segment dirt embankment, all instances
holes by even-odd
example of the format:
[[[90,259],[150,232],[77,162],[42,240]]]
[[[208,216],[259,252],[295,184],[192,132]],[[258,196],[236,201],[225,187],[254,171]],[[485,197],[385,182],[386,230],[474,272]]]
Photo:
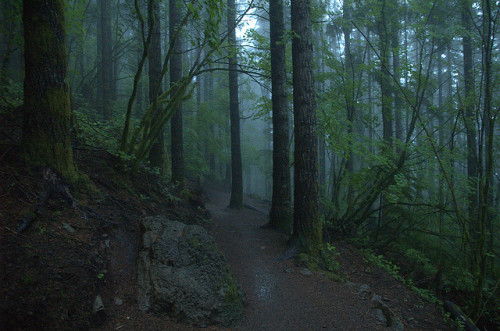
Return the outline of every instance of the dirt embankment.
[[[0,330],[29,330],[48,329],[69,330],[97,328],[108,330],[151,330],[161,326],[170,329],[179,327],[174,321],[145,314],[138,309],[136,287],[136,260],[140,230],[139,221],[143,215],[167,215],[170,219],[188,223],[203,223],[209,216],[203,207],[199,187],[191,187],[191,194],[181,194],[151,173],[141,172],[131,176],[117,168],[117,158],[105,151],[85,148],[75,150],[75,158],[80,171],[88,176],[93,186],[91,190],[68,187],[72,198],[61,190],[52,190],[44,177],[44,169],[30,169],[19,160],[16,145],[0,145]],[[102,299],[106,314],[93,315],[94,300],[99,295]],[[29,226],[20,233],[16,232],[25,219],[30,219]]]

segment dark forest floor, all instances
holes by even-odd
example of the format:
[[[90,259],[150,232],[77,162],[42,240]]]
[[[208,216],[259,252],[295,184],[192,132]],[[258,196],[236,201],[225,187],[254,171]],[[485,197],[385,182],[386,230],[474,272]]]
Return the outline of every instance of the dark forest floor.
[[[450,329],[443,321],[440,308],[424,301],[384,271],[367,263],[354,247],[346,243],[336,243],[341,273],[346,282],[333,282],[320,273],[308,273],[293,260],[276,261],[286,247],[286,237],[276,231],[261,228],[268,220],[263,212],[246,209],[240,210],[227,210],[228,194],[213,188],[204,192],[209,199],[205,208],[199,183],[191,182],[188,186],[190,193],[179,192],[150,173],[140,172],[131,177],[117,167],[117,158],[105,151],[89,149],[75,149],[75,159],[81,172],[89,177],[94,189],[70,190],[78,206],[73,206],[69,198],[57,190],[44,199],[48,186],[42,175],[44,169],[30,169],[19,160],[15,138],[20,136],[11,131],[9,137],[0,137],[0,330],[67,330],[86,329],[109,330],[190,330],[194,328],[169,319],[142,313],[138,307],[135,287],[136,273],[135,261],[138,249],[140,233],[139,225],[141,216],[163,214],[174,220],[203,225],[214,235],[246,297],[247,305],[245,314],[237,329],[248,330],[335,330],[377,330],[387,329],[373,308],[372,296],[375,292],[401,322],[406,330],[427,330]],[[106,316],[91,314],[96,295],[102,296]],[[28,215],[34,216],[32,224],[20,234],[15,231]],[[252,204],[263,210],[269,207],[254,200]],[[218,330],[223,328],[213,326],[208,329]]]

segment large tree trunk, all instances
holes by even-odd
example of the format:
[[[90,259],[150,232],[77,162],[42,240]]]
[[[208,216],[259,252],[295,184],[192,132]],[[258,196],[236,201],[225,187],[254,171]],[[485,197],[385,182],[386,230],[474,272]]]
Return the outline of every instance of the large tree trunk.
[[[234,49],[236,45],[235,25],[236,21],[235,15],[236,11],[235,0],[228,0],[228,26],[229,32],[228,39],[229,43],[232,47],[229,58],[229,88],[230,110],[231,134],[231,195],[229,207],[234,208],[242,208],[243,204],[243,190],[242,167],[241,153],[240,136],[240,122],[239,107],[238,86],[237,57]]]
[[[65,33],[64,0],[49,0],[41,2],[34,0],[23,0],[23,15],[25,51],[24,116],[22,143],[22,153],[25,160],[34,165],[50,166],[71,182],[77,180],[77,171],[73,162],[70,138],[70,90],[66,81],[67,69],[67,60],[65,44]]]
[[[294,36],[292,46],[293,74],[293,91],[295,144],[294,157],[295,162],[294,171],[294,230],[290,243],[296,246],[301,251],[314,256],[319,256],[322,243],[322,227],[319,215],[317,153],[317,128],[315,106],[315,97],[313,71],[312,29],[311,24],[311,5],[310,0],[296,0],[291,2],[291,20]]]
[[[112,92],[112,69],[113,71],[112,62],[112,40],[111,17],[111,1],[101,1],[100,9],[101,9],[100,23],[101,29],[100,34],[101,40],[100,44],[101,58],[100,67],[101,81],[102,85],[99,86],[100,104],[101,112],[105,120],[112,120],[112,114],[111,102]]]
[[[179,103],[171,120],[171,136],[172,182],[177,184],[182,188],[184,185],[184,168],[183,145],[183,131],[182,108],[182,104]],[[175,42],[170,62],[170,82],[171,86],[175,86],[182,78],[182,38],[179,36],[174,40],[177,29],[179,29],[181,15],[179,5],[180,7],[180,1],[174,0],[170,0],[169,7],[169,37],[171,43]]]
[[[273,128],[273,179],[272,202],[270,213],[269,225],[274,228],[280,229],[286,233],[292,233],[291,214],[291,196],[289,162],[289,123],[286,78],[285,47],[283,38],[284,34],[283,0],[271,0],[269,5],[270,25],[271,74],[272,90],[272,102],[273,108],[272,112]]]
[[[149,57],[149,101],[155,109],[154,112],[157,113],[160,111],[159,106],[157,103],[158,97],[162,92],[162,84],[161,80],[162,74],[161,37],[160,27],[161,29],[159,10],[160,12],[159,1],[153,1],[152,6],[153,6],[152,11],[153,17],[148,18],[153,25]],[[164,130],[161,130],[158,140],[153,144],[149,154],[149,160],[152,167],[159,167],[162,175],[166,173]],[[155,113],[154,118],[158,117]]]

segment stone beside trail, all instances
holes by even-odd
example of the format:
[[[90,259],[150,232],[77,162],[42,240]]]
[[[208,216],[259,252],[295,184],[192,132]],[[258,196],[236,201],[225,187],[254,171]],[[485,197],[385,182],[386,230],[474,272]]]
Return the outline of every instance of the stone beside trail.
[[[163,216],[145,217],[142,221],[143,232],[142,243],[138,258],[138,299],[141,310],[161,315],[167,315],[173,319],[198,326],[206,326],[214,324],[230,325],[242,315],[243,303],[238,288],[229,270],[223,255],[218,248],[213,238],[202,227],[169,220]]]

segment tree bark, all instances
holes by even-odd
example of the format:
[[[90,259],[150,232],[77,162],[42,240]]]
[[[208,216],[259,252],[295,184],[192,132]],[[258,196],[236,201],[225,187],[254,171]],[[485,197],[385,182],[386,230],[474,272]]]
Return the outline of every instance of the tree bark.
[[[271,75],[272,91],[273,151],[273,178],[272,201],[269,224],[273,228],[279,229],[289,234],[292,232],[291,215],[291,196],[289,162],[289,119],[287,105],[288,107],[286,80],[286,69],[285,54],[283,4],[282,0],[270,0],[269,6],[270,26]]]
[[[477,209],[477,178],[478,174],[477,163],[477,156],[476,135],[474,109],[474,87],[473,66],[472,43],[470,35],[467,33],[472,30],[470,15],[470,5],[468,0],[462,0],[462,23],[465,33],[462,39],[463,55],[464,65],[463,63],[464,77],[464,90],[465,94],[464,105],[465,124],[467,141],[467,174],[470,188],[469,197],[469,214],[472,221],[475,217]]]
[[[111,1],[101,1],[100,9],[101,9],[100,23],[101,27],[100,35],[101,39],[100,47],[101,53],[101,58],[100,69],[102,86],[99,87],[100,103],[101,112],[105,120],[112,120],[112,115],[111,100],[112,94],[112,69],[113,71],[112,62],[112,40],[111,17]]]
[[[157,103],[158,97],[162,92],[162,83],[161,79],[162,75],[161,34],[160,29],[161,27],[159,1],[157,0],[152,2],[153,9],[149,11],[153,14],[153,17],[149,17],[149,24],[153,24],[151,42],[149,54],[149,100],[155,109],[155,113],[154,118],[158,118],[156,114],[160,111],[159,106]],[[149,160],[152,167],[159,167],[161,175],[164,175],[166,171],[165,152],[165,143],[164,130],[162,130],[157,140],[153,145],[149,153]]]
[[[229,64],[229,88],[231,135],[231,195],[229,207],[238,209],[243,207],[243,190],[242,167],[241,153],[240,134],[240,122],[239,107],[238,86],[237,57],[235,49],[236,45],[235,25],[236,21],[236,8],[234,0],[228,0],[228,19],[227,23],[229,32],[228,39],[230,45]]]
[[[311,14],[311,0],[297,0],[291,2],[291,17],[292,29],[294,36],[292,44],[294,124],[295,143],[294,158],[295,162],[294,177],[294,229],[290,244],[297,246],[298,250],[313,256],[320,256],[322,241],[322,227],[319,215],[317,153],[317,128],[315,106],[315,97],[313,71],[313,60]]]
[[[388,152],[392,150],[392,141],[393,133],[392,124],[393,120],[392,111],[392,98],[390,78],[389,67],[389,57],[390,53],[389,50],[390,42],[387,16],[390,9],[388,9],[387,1],[383,0],[380,17],[378,24],[380,54],[381,68],[380,66],[381,74],[380,72],[379,82],[381,90],[382,123],[383,125],[383,137],[385,152]]]
[[[64,0],[49,0],[41,2],[34,0],[23,0],[23,15],[25,50],[24,115],[23,132],[21,145],[23,158],[29,163],[35,165],[50,166],[60,173],[67,181],[74,182],[77,178],[77,170],[73,161],[70,137],[70,90],[66,81],[67,71],[67,63],[64,8]]]
[[[171,120],[171,136],[172,182],[182,187],[184,186],[184,168],[183,145],[183,131],[182,108],[182,104],[179,103]],[[181,2],[177,0],[170,0],[169,7],[169,33],[170,43],[175,42],[170,62],[170,82],[171,86],[175,86],[182,78],[182,39],[179,35],[174,42],[174,37],[179,26],[181,17],[181,14],[179,8]]]
[[[403,123],[404,105],[402,96],[398,86],[394,82],[394,132],[397,143],[396,151],[399,155],[401,151],[401,145],[404,141]],[[399,49],[400,45],[398,18],[393,14],[391,18],[391,43],[393,63],[393,78],[396,82],[400,81],[401,74]],[[391,4],[395,8],[391,8],[393,12],[397,10],[397,2],[392,0]]]
[[[345,92],[346,116],[349,122],[349,125],[347,129],[347,134],[352,137],[354,130],[354,122],[356,115],[356,105],[357,101],[356,94],[356,79],[355,64],[357,61],[351,49],[351,32],[352,26],[350,22],[351,18],[351,9],[352,5],[350,0],[345,0],[343,7],[343,17],[346,23],[343,27],[343,31],[345,43],[345,61],[344,66],[346,87]],[[354,172],[354,155],[352,142],[349,142],[346,149],[347,160],[345,165],[348,175],[347,200],[349,204],[352,195],[353,188],[351,184],[352,177],[351,177]]]

